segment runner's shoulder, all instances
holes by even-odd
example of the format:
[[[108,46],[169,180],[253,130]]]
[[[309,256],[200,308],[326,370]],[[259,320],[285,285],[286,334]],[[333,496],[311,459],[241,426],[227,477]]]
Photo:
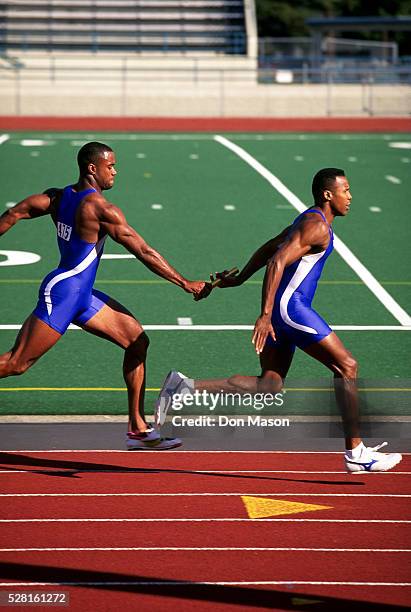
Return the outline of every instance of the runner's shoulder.
[[[104,195],[98,192],[94,192],[89,194],[84,198],[83,203],[87,205],[87,208],[92,208],[101,221],[117,222],[119,217],[123,218],[123,214],[120,208],[116,205],[108,201],[104,196]]]
[[[298,224],[300,230],[303,236],[313,243],[323,242],[324,240],[328,240],[329,236],[329,227],[327,223],[320,215],[315,212],[306,212],[300,220]]]

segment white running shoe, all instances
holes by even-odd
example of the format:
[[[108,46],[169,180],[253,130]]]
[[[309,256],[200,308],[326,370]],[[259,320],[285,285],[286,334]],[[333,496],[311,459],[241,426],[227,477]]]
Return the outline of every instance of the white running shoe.
[[[165,421],[167,413],[172,403],[173,395],[181,392],[192,393],[193,389],[184,381],[190,380],[180,372],[176,371],[170,371],[165,380],[155,405],[154,418],[154,423],[157,428],[163,425]]]
[[[138,433],[128,432],[126,442],[128,450],[167,450],[176,448],[182,445],[182,441],[178,438],[163,438],[159,435],[158,431],[152,428],[148,428],[144,433]]]
[[[344,459],[347,472],[372,472],[387,471],[391,469],[402,460],[402,455],[398,453],[392,453],[390,454],[378,452],[382,447],[387,446],[387,442],[385,442],[375,447],[365,447],[364,444],[359,457],[351,458],[345,455]]]

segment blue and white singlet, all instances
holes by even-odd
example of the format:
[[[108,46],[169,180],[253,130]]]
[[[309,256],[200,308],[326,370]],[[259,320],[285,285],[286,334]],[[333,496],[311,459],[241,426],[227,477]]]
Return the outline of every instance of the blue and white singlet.
[[[288,345],[293,348],[297,347],[304,348],[310,344],[318,342],[333,332],[329,326],[311,306],[312,301],[325,263],[333,248],[333,233],[322,212],[315,209],[307,209],[294,220],[293,226],[300,221],[302,216],[307,213],[316,213],[320,215],[329,227],[330,240],[326,250],[313,254],[303,256],[285,269],[275,297],[271,321],[276,334],[276,342],[269,336],[266,342],[272,346]]]
[[[92,189],[76,192],[71,185],[64,188],[58,207],[56,223],[57,240],[61,258],[58,267],[46,276],[39,289],[39,299],[33,314],[62,335],[71,323],[84,324],[102,308],[109,299],[108,295],[96,290],[92,290],[104,245],[105,237],[95,243],[89,243],[81,239],[76,230],[76,214],[78,207],[84,198],[96,190]]]

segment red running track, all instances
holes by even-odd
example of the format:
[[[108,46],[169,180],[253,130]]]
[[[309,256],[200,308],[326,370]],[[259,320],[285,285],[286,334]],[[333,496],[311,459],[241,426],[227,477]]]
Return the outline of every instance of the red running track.
[[[92,131],[157,132],[165,131],[170,132],[212,132],[216,131],[243,132],[288,132],[292,131],[315,132],[406,132],[411,130],[411,120],[407,117],[287,117],[280,118],[264,117],[153,117],[90,117],[0,116],[0,130],[44,130],[59,131],[82,130]]]
[[[55,585],[71,594],[70,610],[118,610],[121,605],[130,610],[230,610],[253,609],[304,610],[389,609],[400,609],[410,604],[410,543],[409,489],[411,460],[407,455],[394,473],[350,476],[342,473],[340,454],[278,453],[45,453],[24,452],[0,454],[1,513],[0,564],[2,571],[1,589],[57,590]],[[249,519],[241,495],[330,506],[321,510],[262,519]],[[26,583],[54,583],[47,586]]]

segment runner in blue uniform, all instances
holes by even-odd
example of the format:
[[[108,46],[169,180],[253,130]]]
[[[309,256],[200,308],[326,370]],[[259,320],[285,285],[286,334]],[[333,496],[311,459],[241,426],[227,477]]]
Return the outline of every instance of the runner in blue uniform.
[[[40,287],[38,305],[23,325],[12,349],[0,356],[0,378],[23,373],[53,346],[66,331],[70,323],[75,323],[86,331],[117,344],[124,350],[123,373],[128,392],[129,422],[126,446],[131,449],[167,449],[181,445],[181,440],[161,438],[157,430],[147,426],[144,414],[145,362],[149,341],[142,326],[126,308],[102,292],[92,289],[107,235],[123,246],[153,272],[195,296],[207,289],[203,281],[189,281],[182,276],[128,224],[121,210],[105,199],[102,192],[111,188],[117,173],[115,155],[111,148],[101,143],[91,142],[81,148],[77,157],[80,174],[78,182],[63,189],[52,188],[40,194],[27,197],[0,217],[0,237],[22,219],[30,219],[50,214],[56,227],[58,245],[61,257],[58,267],[46,276]]]
[[[220,287],[232,287],[241,285],[261,268],[267,267],[263,285],[261,314],[256,321],[252,341],[259,356],[262,370],[260,376],[246,376],[236,375],[226,379],[210,380],[192,380],[175,371],[169,373],[160,393],[156,409],[156,420],[162,423],[176,393],[191,393],[198,391],[237,393],[275,393],[280,391],[291,364],[296,346],[328,367],[334,374],[336,399],[342,415],[346,441],[345,464],[347,471],[385,471],[395,466],[403,458],[397,453],[385,454],[378,451],[384,444],[374,448],[367,448],[362,442],[359,430],[359,417],[356,381],[357,373],[357,362],[329,326],[311,306],[319,278],[325,263],[333,248],[333,234],[331,226],[336,216],[345,216],[349,211],[352,197],[347,179],[343,170],[335,168],[324,168],[314,176],[312,187],[314,206],[301,213],[289,227],[257,250],[243,269],[236,277],[226,277],[226,273],[217,275],[221,280]]]

